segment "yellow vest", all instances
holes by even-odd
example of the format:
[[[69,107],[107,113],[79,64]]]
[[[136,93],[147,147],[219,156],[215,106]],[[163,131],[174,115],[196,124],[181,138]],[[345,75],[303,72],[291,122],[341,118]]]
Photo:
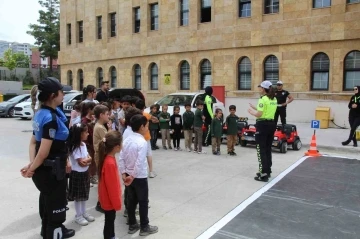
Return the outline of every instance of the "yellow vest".
[[[262,116],[258,118],[269,120],[269,119],[272,120],[274,119],[275,113],[277,109],[277,100],[274,96],[274,99],[269,99],[269,97],[265,95],[260,98],[257,105],[257,111],[259,111],[263,112]]]

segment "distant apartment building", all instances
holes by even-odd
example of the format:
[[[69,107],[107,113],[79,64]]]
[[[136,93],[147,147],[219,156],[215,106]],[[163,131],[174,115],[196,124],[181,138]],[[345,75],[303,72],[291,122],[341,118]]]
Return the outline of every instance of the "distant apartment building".
[[[13,51],[14,52],[19,53],[23,53],[28,56],[31,57],[32,53],[31,49],[33,46],[28,43],[22,43],[12,42],[14,43],[10,43],[10,46]]]
[[[41,57],[41,54],[37,48],[33,48],[32,51],[30,59],[31,63],[31,68],[49,68],[50,66],[50,58],[48,57],[44,57],[46,58]],[[57,69],[58,68],[58,64],[56,59],[54,59],[53,62],[53,69]]]
[[[4,54],[4,52],[8,50],[9,48],[10,50],[10,46],[9,42],[0,40],[0,58],[3,58]]]

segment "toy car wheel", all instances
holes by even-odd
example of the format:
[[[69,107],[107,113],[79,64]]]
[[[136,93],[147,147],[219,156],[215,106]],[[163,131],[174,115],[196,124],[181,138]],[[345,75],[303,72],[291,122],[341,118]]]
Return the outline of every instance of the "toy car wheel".
[[[302,146],[302,142],[298,139],[296,139],[293,144],[292,146],[293,150],[300,150]]]
[[[283,142],[280,147],[280,153],[286,153],[287,152],[287,148],[288,146],[287,142]]]
[[[247,141],[245,140],[240,140],[240,144],[242,147],[246,147],[247,143]]]

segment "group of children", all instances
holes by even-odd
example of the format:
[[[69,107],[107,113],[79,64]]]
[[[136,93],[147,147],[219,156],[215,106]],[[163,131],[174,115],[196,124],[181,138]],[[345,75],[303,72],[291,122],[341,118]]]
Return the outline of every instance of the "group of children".
[[[114,224],[116,212],[121,210],[121,203],[122,193],[120,179],[120,173],[126,187],[124,196],[125,208],[129,217],[129,235],[139,230],[141,235],[145,236],[157,232],[157,227],[151,226],[147,217],[148,203],[148,193],[147,178],[156,176],[152,171],[152,163],[150,141],[150,132],[148,128],[148,123],[151,116],[143,112],[146,104],[141,100],[126,95],[121,99],[114,99],[109,103],[100,103],[89,100],[76,103],[71,114],[70,125],[70,133],[68,142],[69,158],[73,169],[70,174],[68,199],[74,202],[76,213],[75,222],[83,226],[96,219],[85,211],[85,204],[89,197],[90,185],[98,183],[98,201],[95,209],[105,214],[104,239],[115,239]],[[139,204],[140,216],[140,225],[134,220],[136,204]],[[147,173],[150,168],[150,174]]]
[[[173,106],[173,114],[170,116],[167,105],[162,105],[160,112],[158,105],[152,105],[150,108],[151,112],[150,113],[151,117],[149,127],[151,134],[151,146],[152,150],[156,150],[160,148],[156,145],[158,133],[160,129],[162,140],[162,146],[164,150],[172,149],[170,136],[172,133],[173,145],[175,151],[181,150],[180,143],[181,134],[184,133],[185,143],[185,151],[201,154],[206,152],[202,151],[203,142],[202,142],[204,127],[203,127],[205,118],[203,112],[204,103],[200,100],[196,102],[196,108],[195,113],[191,111],[191,104],[184,104],[185,111],[181,117],[180,113],[180,106]],[[237,141],[238,131],[237,125],[239,118],[236,114],[236,106],[232,104],[229,108],[230,115],[225,119],[225,126],[227,129],[227,151],[229,155],[234,156],[236,155],[234,148]],[[216,109],[211,125],[212,149],[213,155],[220,155],[220,149],[221,139],[223,135],[223,113],[221,109]],[[194,149],[192,146],[193,132],[194,134]]]

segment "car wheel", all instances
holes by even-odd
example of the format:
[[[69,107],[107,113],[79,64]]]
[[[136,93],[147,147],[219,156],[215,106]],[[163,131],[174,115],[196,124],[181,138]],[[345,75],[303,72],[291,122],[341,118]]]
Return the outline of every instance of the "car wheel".
[[[292,146],[293,150],[300,150],[302,146],[302,142],[298,139],[296,140],[295,140]]]
[[[29,118],[23,117],[19,117],[23,120],[27,120]]]
[[[10,108],[8,111],[8,116],[12,118],[13,116],[14,118],[14,111],[15,113],[14,108]]]
[[[286,141],[282,143],[280,147],[280,153],[286,153],[287,151],[287,149],[288,145]]]

